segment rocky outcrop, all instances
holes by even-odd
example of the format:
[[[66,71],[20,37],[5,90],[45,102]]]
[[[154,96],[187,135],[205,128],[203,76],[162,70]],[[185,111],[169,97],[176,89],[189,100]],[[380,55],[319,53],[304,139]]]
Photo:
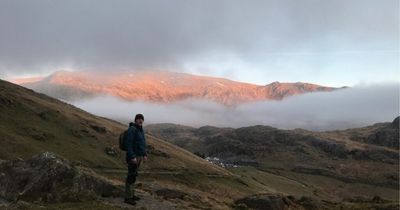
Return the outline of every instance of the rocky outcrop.
[[[91,200],[101,196],[105,197],[121,195],[122,191],[120,188],[114,185],[109,181],[93,173],[85,172],[74,166],[67,160],[54,154],[55,153],[46,152],[35,156],[27,160],[13,160],[0,162],[0,198],[9,201],[14,201],[21,200],[30,202],[34,201],[49,202],[65,202]]]
[[[258,210],[265,209],[282,210],[286,209],[290,205],[291,201],[282,196],[271,194],[261,194],[259,195],[254,195],[240,199],[235,202],[236,205],[243,206],[253,209]]]
[[[399,129],[399,120],[400,116],[396,117],[392,122],[392,127],[395,128]]]
[[[303,197],[297,197],[289,195],[276,194],[272,193],[265,193],[263,194],[258,194],[249,196],[235,201],[234,205],[234,209],[241,210],[253,209],[256,210],[310,210],[333,209],[377,209],[392,210],[399,209],[399,204],[396,202],[390,201],[383,199],[378,196],[374,196],[371,198],[364,198],[356,197],[343,200],[345,202],[341,202],[322,200],[312,197],[301,196]]]
[[[298,199],[292,196],[287,196],[279,194],[269,193],[265,193],[263,194],[258,194],[249,196],[235,201],[236,209],[246,209],[248,208],[256,210],[284,210],[305,209],[318,209],[318,205],[314,200],[306,198]],[[305,204],[307,208],[306,208],[301,204]],[[304,202],[305,199],[308,202]]]
[[[342,144],[337,142],[320,139],[316,137],[310,136],[309,136],[305,138],[312,146],[316,147],[329,154],[336,157],[341,158],[346,158],[348,152],[344,144]]]
[[[361,160],[367,160],[385,163],[391,164],[396,165],[394,164],[399,164],[399,153],[394,151],[390,151],[381,149],[368,148],[370,149],[363,149],[365,150],[358,149],[354,149],[349,152],[349,153],[354,159]]]
[[[384,146],[399,149],[399,117],[398,117],[394,119],[392,123],[387,123],[389,124],[385,126],[376,131],[376,132],[372,134],[366,139],[366,143],[367,143]]]
[[[165,199],[184,199],[188,194],[179,190],[163,188],[155,191],[156,195],[163,197]]]
[[[89,126],[95,131],[102,134],[107,132],[106,128],[102,126],[92,124],[92,125]]]

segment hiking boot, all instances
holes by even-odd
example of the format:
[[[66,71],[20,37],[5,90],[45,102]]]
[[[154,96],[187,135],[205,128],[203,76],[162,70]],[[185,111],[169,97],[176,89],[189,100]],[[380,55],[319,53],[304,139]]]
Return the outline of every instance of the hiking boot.
[[[125,198],[124,202],[128,204],[135,205],[136,205],[136,203],[134,199],[132,198]]]
[[[140,200],[141,198],[135,195],[133,195],[132,199],[136,201]]]

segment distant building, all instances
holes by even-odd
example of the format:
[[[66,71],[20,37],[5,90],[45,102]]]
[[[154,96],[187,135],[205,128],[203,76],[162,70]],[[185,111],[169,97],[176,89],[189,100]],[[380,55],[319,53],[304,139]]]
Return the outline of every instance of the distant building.
[[[237,164],[227,163],[225,162],[221,159],[217,157],[209,157],[209,156],[205,158],[205,160],[213,164],[220,166],[224,168],[229,167],[235,167],[235,168],[239,166]]]

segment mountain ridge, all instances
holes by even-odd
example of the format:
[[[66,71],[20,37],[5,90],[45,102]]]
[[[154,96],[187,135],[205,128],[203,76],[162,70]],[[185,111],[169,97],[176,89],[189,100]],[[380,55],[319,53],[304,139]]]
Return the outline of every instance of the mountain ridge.
[[[150,134],[161,137],[202,157],[218,158],[218,162],[228,165],[248,166],[256,169],[255,173],[259,175],[258,180],[263,178],[262,172],[269,172],[274,174],[283,175],[291,179],[305,184],[310,187],[315,186],[319,194],[329,194],[334,197],[345,198],[351,194],[345,186],[352,186],[355,194],[373,195],[374,194],[393,199],[398,195],[399,143],[399,117],[396,117],[392,122],[378,123],[365,127],[342,130],[315,132],[302,129],[287,130],[261,125],[233,128],[226,127],[222,128],[212,126],[192,127],[169,123],[150,124],[147,129]],[[331,184],[326,184],[322,187],[314,180],[330,180]],[[356,190],[359,185],[363,185],[364,191]],[[374,192],[373,188],[381,188],[381,192]],[[235,172],[242,171],[239,166]]]
[[[70,161],[72,165],[92,171],[116,183],[121,190],[127,171],[124,159],[124,155],[118,148],[118,136],[127,126],[112,120],[97,116],[91,114],[64,102],[5,81],[0,80],[0,160],[7,166],[13,167],[15,163],[22,163],[17,160],[28,159],[35,155],[51,152],[65,158]],[[187,186],[199,179],[205,180],[208,184],[213,183],[220,193],[226,190],[232,193],[233,197],[247,194],[233,188],[228,184],[221,183],[218,179],[222,179],[230,183],[237,183],[236,178],[227,170],[212,164],[185,150],[156,137],[146,134],[149,158],[147,162],[142,165],[140,173],[143,174],[140,179],[141,183],[140,195],[144,195],[149,203],[143,202],[139,205],[151,210],[152,201],[156,202],[159,198],[153,194],[159,190],[167,191],[167,197],[169,190],[184,191],[189,200],[194,196],[198,199],[194,202],[181,199],[173,203],[179,209],[187,209],[189,205],[206,206],[217,206],[221,209],[228,209],[224,203],[210,199],[216,195],[203,190],[207,185],[200,183],[195,186]],[[21,173],[20,185],[32,184],[36,185],[36,177],[28,179],[34,183],[24,183],[24,177],[28,177],[26,172],[16,169],[15,172]],[[9,188],[0,184],[0,208],[2,208],[2,200]],[[27,191],[26,198],[33,197]],[[226,197],[225,203],[233,198]],[[39,162],[46,166],[48,162]],[[53,187],[44,185],[44,189]],[[246,193],[253,191],[248,188]],[[45,176],[40,176],[51,182]],[[3,178],[13,176],[9,174]],[[13,183],[5,180],[1,182]],[[116,203],[122,203],[122,199]]]
[[[66,100],[72,100],[84,97],[93,97],[103,95],[112,95],[128,101],[140,100],[149,102],[160,103],[170,103],[190,98],[197,98],[210,100],[228,106],[233,106],[244,103],[266,100],[281,100],[290,96],[315,92],[328,92],[341,89],[346,87],[337,88],[318,85],[309,83],[297,82],[292,83],[286,82],[274,82],[264,85],[260,85],[230,80],[225,78],[195,75],[184,73],[165,71],[144,71],[111,73],[83,71],[79,72],[59,71],[46,77],[27,82],[29,79],[19,79],[10,80],[24,86],[49,95],[58,98]]]
[[[364,138],[369,132],[356,133],[352,131],[342,134],[362,144],[372,144],[374,151],[356,147],[349,150],[331,135],[327,138],[312,136],[306,133],[294,134],[267,126],[246,127],[238,129],[205,126],[191,132],[204,137],[204,141],[210,143],[209,152],[218,156],[228,157],[238,152],[238,157],[259,157],[264,158],[260,165],[243,165],[239,167],[224,167],[210,162],[188,151],[169,142],[177,140],[161,138],[151,132],[151,125],[144,125],[148,142],[149,160],[141,167],[137,193],[143,199],[136,204],[138,209],[246,209],[246,207],[261,209],[272,205],[274,210],[289,209],[310,209],[310,204],[315,209],[368,209],[377,206],[388,209],[398,209],[398,191],[392,188],[398,183],[395,169],[398,168],[398,156],[390,138],[382,146],[376,142],[391,136],[398,125],[398,118],[389,125],[383,122],[377,131],[382,132],[371,139]],[[43,209],[43,207],[54,209],[125,209],[129,206],[123,204],[122,198],[100,198],[97,196],[114,196],[104,194],[104,190],[115,189],[120,193],[127,170],[121,153],[117,148],[119,135],[127,126],[112,120],[91,114],[64,102],[11,83],[0,80],[0,173],[3,179],[1,183],[15,183],[8,186],[0,184],[0,208],[13,209]],[[70,189],[54,197],[50,195],[53,190]],[[359,170],[364,162],[369,170],[369,175]],[[353,157],[358,158],[360,162],[339,162]],[[196,139],[191,135],[186,135],[184,140],[189,143]],[[181,132],[193,128],[177,126]],[[173,127],[169,127],[170,134],[176,133]],[[341,170],[348,171],[346,176]],[[60,179],[61,174],[68,176]],[[296,132],[308,132],[303,129]],[[336,163],[342,163],[341,168]]]

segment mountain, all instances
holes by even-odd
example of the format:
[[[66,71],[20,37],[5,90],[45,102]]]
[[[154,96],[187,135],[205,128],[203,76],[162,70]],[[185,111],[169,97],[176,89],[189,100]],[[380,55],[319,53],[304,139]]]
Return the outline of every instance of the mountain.
[[[0,183],[10,183],[5,185],[0,184],[0,209],[4,202],[13,205],[16,194],[20,194],[19,200],[31,201],[35,198],[45,198],[51,201],[48,205],[54,209],[64,208],[61,201],[82,201],[83,203],[72,204],[73,207],[67,205],[65,208],[77,208],[92,202],[81,197],[77,199],[65,198],[60,195],[54,198],[38,195],[41,190],[52,191],[56,187],[63,189],[73,181],[75,190],[66,191],[71,197],[86,193],[85,188],[91,189],[96,184],[105,183],[93,178],[100,176],[110,181],[106,183],[115,183],[121,191],[127,170],[124,161],[124,154],[117,149],[117,140],[120,133],[127,127],[117,122],[90,114],[66,103],[11,83],[0,80],[0,170],[1,178]],[[187,151],[165,141],[147,134],[149,161],[143,165],[140,178],[139,195],[144,196],[144,201],[138,205],[148,209],[159,209],[163,206],[167,209],[196,209],[202,206],[220,209],[228,209],[233,200],[256,191],[241,184],[233,174],[225,169],[209,163]],[[122,201],[111,198],[103,203],[94,205],[105,209],[110,207],[107,203],[112,203],[118,207]],[[178,194],[183,194],[184,198],[171,201],[162,198]],[[60,159],[48,158],[46,151],[61,157]],[[33,204],[24,209],[40,208]],[[83,175],[86,170],[94,176]],[[215,200],[216,195],[224,199]],[[65,174],[58,177],[53,174]],[[53,177],[58,180],[48,180]],[[208,191],[212,185],[213,191]]]
[[[398,201],[399,171],[399,116],[393,122],[379,123],[367,127],[323,132],[316,132],[299,129],[289,130],[284,130],[266,126],[254,126],[238,128],[221,128],[210,126],[205,126],[198,128],[167,123],[148,125],[147,129],[152,135],[167,139],[171,142],[194,153],[212,160],[217,158],[219,163],[223,163],[236,174],[241,174],[245,177],[253,178],[257,182],[264,184],[273,189],[296,195],[317,195],[326,199],[351,199],[355,197],[371,197],[375,196]],[[297,183],[289,187],[270,180],[272,176],[282,177]],[[232,164],[242,167],[232,168]]]
[[[313,84],[297,82],[298,83],[286,83],[274,82],[265,86],[234,81],[226,79],[213,77],[192,75],[190,74],[165,71],[151,71],[117,72],[113,73],[84,71],[78,72],[59,71],[49,76],[41,79],[37,78],[35,80],[23,79],[12,80],[13,82],[60,99],[70,100],[101,95],[109,95],[116,96],[129,101],[138,100],[160,103],[169,103],[191,98],[205,99],[226,105],[235,105],[248,102],[264,100],[281,100],[289,96],[319,91],[332,91],[339,88],[327,87]]]
[[[211,145],[198,144],[201,151],[228,159],[237,155],[244,160],[239,167],[221,167],[169,142],[175,142],[173,138],[167,140],[153,135],[153,126],[149,125],[146,135],[148,143],[149,160],[142,165],[135,192],[142,198],[134,209],[263,209],[268,208],[273,210],[296,209],[398,209],[398,190],[393,188],[397,182],[398,169],[397,150],[389,143],[390,147],[380,145],[371,140],[371,148],[362,148],[364,144],[370,144],[364,137],[369,136],[365,131],[354,136],[356,141],[349,145],[354,147],[353,152],[344,156],[342,151],[332,144],[334,140],[324,138],[316,139],[310,137],[298,140],[301,135],[308,136],[308,131],[301,130],[294,134],[268,127],[257,127],[241,128],[236,131],[230,128],[205,127],[199,130],[190,127],[174,125],[169,130],[161,132],[180,137],[173,128],[186,132],[187,142],[191,142],[201,136]],[[90,114],[69,104],[11,83],[0,80],[0,209],[125,209],[130,207],[122,202],[121,195],[126,172],[123,153],[117,149],[117,138],[126,126],[115,121]],[[382,124],[380,133],[397,127]],[[394,132],[384,135],[385,141],[391,142],[391,136]],[[334,134],[325,134],[331,138],[343,138]],[[370,169],[368,176],[360,168]],[[258,137],[269,138],[273,138],[265,141]],[[294,167],[301,162],[303,167]],[[369,134],[375,134],[372,130],[368,129]],[[354,160],[350,155],[360,158]],[[253,155],[258,158],[250,159]]]

